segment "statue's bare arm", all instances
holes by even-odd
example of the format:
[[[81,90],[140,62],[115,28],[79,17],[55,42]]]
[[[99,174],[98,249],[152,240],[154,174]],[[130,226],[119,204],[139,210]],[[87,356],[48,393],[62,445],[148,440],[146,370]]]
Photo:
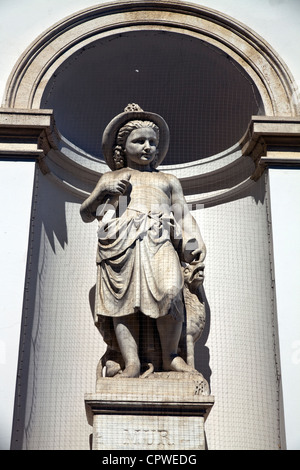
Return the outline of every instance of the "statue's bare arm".
[[[189,240],[188,246],[183,246],[184,260],[189,263],[195,261],[203,261],[206,255],[206,248],[196,221],[190,212],[184,196],[180,182],[174,175],[168,175],[171,189],[171,196],[172,206],[175,218],[182,228],[185,240]]]

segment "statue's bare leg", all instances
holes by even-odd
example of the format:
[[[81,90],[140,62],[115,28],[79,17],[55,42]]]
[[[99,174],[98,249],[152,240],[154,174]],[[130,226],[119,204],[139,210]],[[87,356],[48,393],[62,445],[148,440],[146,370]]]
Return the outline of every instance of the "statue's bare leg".
[[[157,320],[157,326],[160,338],[162,353],[163,369],[171,371],[183,372],[198,373],[195,369],[187,364],[184,359],[178,356],[178,346],[181,334],[182,328],[182,323],[174,320],[171,314],[161,317]]]
[[[130,378],[139,377],[140,373],[140,362],[138,352],[139,324],[135,314],[122,317],[115,317],[113,320],[116,335],[119,347],[125,364],[125,368],[121,375],[118,375],[118,377],[126,378]]]

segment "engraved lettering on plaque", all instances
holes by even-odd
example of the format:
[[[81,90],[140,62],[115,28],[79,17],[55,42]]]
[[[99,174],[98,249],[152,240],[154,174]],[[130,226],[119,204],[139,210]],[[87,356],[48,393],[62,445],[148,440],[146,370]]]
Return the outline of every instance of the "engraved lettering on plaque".
[[[142,429],[124,429],[125,438],[122,444],[132,446],[151,446],[153,445],[159,447],[169,447],[175,445],[170,438],[168,430]]]

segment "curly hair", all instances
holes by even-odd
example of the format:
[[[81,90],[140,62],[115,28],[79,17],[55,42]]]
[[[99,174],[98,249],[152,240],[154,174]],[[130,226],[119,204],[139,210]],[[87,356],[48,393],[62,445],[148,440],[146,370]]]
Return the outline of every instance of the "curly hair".
[[[159,129],[157,125],[151,121],[133,120],[126,123],[123,127],[119,129],[116,139],[116,144],[113,150],[114,150],[113,157],[116,169],[119,169],[127,166],[125,151],[125,147],[127,139],[130,133],[134,130],[141,128],[149,127],[153,129],[157,136],[158,141],[159,139]],[[158,155],[158,151],[157,149],[156,157],[151,164],[154,168],[157,161]]]

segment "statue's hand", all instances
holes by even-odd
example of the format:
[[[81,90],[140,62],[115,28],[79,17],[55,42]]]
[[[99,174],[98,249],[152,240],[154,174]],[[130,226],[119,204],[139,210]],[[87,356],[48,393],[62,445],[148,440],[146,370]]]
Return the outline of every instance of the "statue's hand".
[[[105,189],[106,193],[112,195],[124,195],[130,183],[129,181],[131,176],[130,172],[123,174],[121,179],[115,178],[107,182],[106,181]]]
[[[190,264],[194,264],[196,263],[203,262],[206,256],[206,248],[204,244],[199,245],[197,240],[191,238],[184,248],[184,261]]]
[[[191,253],[191,255],[193,259],[191,262],[192,264],[196,263],[203,262],[206,256],[206,248],[204,244],[203,246],[198,248]]]

